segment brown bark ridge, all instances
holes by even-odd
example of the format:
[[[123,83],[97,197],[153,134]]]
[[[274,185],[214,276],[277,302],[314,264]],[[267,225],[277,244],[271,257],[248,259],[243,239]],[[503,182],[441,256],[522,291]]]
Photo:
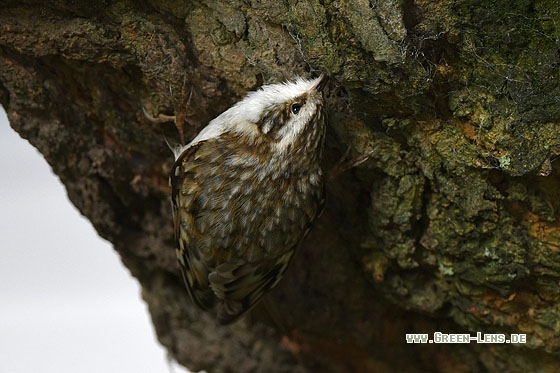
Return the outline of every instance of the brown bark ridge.
[[[560,152],[560,105],[559,70],[560,12],[556,1],[411,0],[277,1],[61,1],[3,1],[0,17],[0,103],[5,107],[12,127],[39,149],[65,185],[70,199],[120,254],[125,265],[141,284],[160,341],[182,365],[211,372],[283,372],[558,371],[560,367],[560,224],[560,174],[553,161]],[[269,308],[275,308],[276,324],[268,321],[263,307],[255,309],[251,318],[223,327],[189,303],[174,256],[167,176],[173,161],[162,134],[175,141],[179,138],[172,124],[154,125],[141,112],[178,114],[188,140],[210,120],[251,89],[298,75],[317,76],[321,71],[333,79],[327,95],[329,118],[325,168],[333,167],[348,148],[352,157],[376,149],[368,161],[329,183],[326,208],[278,288],[268,297]],[[406,344],[405,333],[445,333],[526,334],[525,344]]]

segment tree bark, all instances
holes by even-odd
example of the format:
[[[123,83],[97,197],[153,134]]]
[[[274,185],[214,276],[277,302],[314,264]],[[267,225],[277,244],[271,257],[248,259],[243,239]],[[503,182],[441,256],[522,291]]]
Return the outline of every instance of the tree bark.
[[[31,1],[4,1],[0,15],[0,103],[5,107],[12,127],[39,149],[65,185],[71,201],[115,247],[127,268],[140,281],[159,339],[175,359],[191,369],[212,372],[413,371],[558,371],[560,367],[560,276],[559,173],[553,162],[560,152],[560,106],[559,67],[560,11],[555,1],[409,0],[288,1],[248,0],[191,2],[173,1],[60,1],[44,5]],[[332,169],[349,148],[351,158],[375,150],[367,162],[329,182],[326,207],[278,288],[266,300],[277,320],[271,323],[262,305],[249,318],[229,326],[220,326],[189,302],[175,258],[167,178],[173,160],[162,135],[177,143],[180,138],[172,123],[154,125],[142,113],[143,106],[149,114],[177,114],[188,141],[211,119],[259,85],[297,76],[316,76],[323,71],[333,79],[327,91],[329,118],[325,170]],[[406,333],[436,333],[527,334],[526,344],[406,344]]]

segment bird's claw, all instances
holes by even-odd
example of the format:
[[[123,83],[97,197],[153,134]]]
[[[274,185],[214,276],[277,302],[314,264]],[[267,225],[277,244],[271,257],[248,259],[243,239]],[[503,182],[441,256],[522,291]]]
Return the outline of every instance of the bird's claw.
[[[353,159],[344,162],[349,152],[350,148],[346,151],[344,156],[341,159],[338,164],[331,169],[328,174],[327,179],[332,180],[339,176],[342,173],[350,169],[358,166],[362,164],[368,160],[372,154],[376,151],[377,147]]]

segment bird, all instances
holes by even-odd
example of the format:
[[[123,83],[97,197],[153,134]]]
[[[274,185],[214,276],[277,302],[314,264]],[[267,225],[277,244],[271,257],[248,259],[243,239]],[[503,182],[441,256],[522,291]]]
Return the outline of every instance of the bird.
[[[258,303],[262,297],[279,283],[290,263],[298,246],[321,211],[324,203],[324,176],[320,165],[323,153],[327,120],[323,94],[323,89],[328,79],[323,73],[319,78],[309,79],[300,77],[281,83],[265,85],[252,92],[208,123],[189,144],[173,147],[175,162],[170,172],[170,180],[176,254],[188,293],[193,302],[203,310],[211,312],[222,325],[232,323]]]

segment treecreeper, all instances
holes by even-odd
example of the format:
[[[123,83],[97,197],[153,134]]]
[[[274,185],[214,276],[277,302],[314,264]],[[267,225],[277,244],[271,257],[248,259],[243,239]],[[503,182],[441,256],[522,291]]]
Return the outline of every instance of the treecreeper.
[[[170,173],[176,252],[188,293],[195,304],[204,310],[211,311],[222,324],[233,322],[253,307],[265,294],[279,283],[289,264],[299,243],[304,238],[324,204],[324,177],[320,165],[325,140],[326,114],[322,90],[328,78],[322,75],[315,79],[298,78],[290,82],[266,85],[253,92],[214,119],[188,144],[174,148],[175,163]]]

